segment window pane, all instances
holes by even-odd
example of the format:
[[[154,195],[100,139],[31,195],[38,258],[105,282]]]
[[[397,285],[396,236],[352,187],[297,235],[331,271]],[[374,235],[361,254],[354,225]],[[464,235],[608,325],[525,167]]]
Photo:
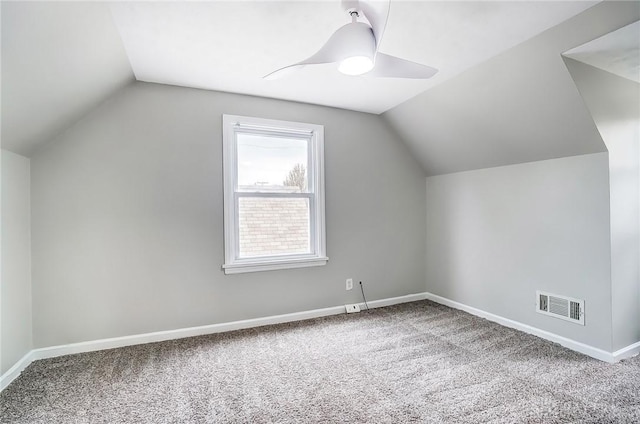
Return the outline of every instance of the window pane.
[[[238,191],[281,192],[307,192],[309,186],[307,169],[308,159],[308,140],[303,138],[283,138],[274,136],[237,133],[237,149]]]
[[[239,256],[243,258],[248,257],[288,254],[311,254],[309,214],[309,200],[305,198],[275,198],[253,197],[239,197]]]

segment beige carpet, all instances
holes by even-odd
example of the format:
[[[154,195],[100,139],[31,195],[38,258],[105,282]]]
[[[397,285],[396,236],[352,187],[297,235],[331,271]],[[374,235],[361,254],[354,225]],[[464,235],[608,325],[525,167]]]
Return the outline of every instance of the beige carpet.
[[[426,300],[349,315],[343,315],[247,330],[36,361],[0,395],[0,423],[407,423],[640,423],[640,359],[635,358],[613,365],[597,361],[537,338]]]

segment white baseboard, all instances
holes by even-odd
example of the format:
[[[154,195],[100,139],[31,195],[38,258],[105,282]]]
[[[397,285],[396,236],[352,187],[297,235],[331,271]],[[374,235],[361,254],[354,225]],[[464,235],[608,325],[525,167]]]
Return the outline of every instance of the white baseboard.
[[[359,304],[362,309],[366,309],[367,304],[371,308],[376,308],[394,305],[397,304],[405,303],[427,299],[427,293],[417,293],[398,297],[369,301],[368,301],[366,306],[364,302]],[[344,306],[343,309],[344,312]]]
[[[615,354],[571,339],[512,320],[457,302],[431,293],[425,293],[427,299],[457,309],[462,310],[476,316],[478,316],[505,326],[519,330],[559,344],[567,348],[609,363],[613,363],[622,358],[616,359]],[[619,352],[625,351],[633,346],[640,350],[640,342],[636,344],[618,351]]]
[[[28,352],[6,372],[0,377],[0,392],[6,388],[13,380],[15,380],[26,367],[33,362],[34,358],[33,354],[34,350]]]
[[[640,341],[621,349],[616,351],[612,354],[615,362],[635,356],[640,353]]]
[[[35,360],[50,358],[66,355],[128,346],[191,337],[275,324],[290,322],[346,313],[344,305],[252,319],[194,327],[148,333],[83,342],[35,349],[29,352],[0,378],[0,391],[4,390],[28,365]],[[420,293],[397,297],[375,300],[368,302],[369,308],[375,308],[426,299],[426,293]],[[363,302],[360,307],[365,307]]]

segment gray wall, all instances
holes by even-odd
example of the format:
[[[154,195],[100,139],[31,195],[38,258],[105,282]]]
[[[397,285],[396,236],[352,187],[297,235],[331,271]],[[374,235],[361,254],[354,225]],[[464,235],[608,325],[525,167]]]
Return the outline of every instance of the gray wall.
[[[2,149],[1,154],[1,197],[2,202],[1,213],[1,251],[2,255],[1,268],[0,301],[0,375],[3,374],[32,349],[32,318],[30,246],[30,160]]]
[[[608,167],[607,153],[593,154],[437,176],[427,178],[427,254],[426,259],[427,291],[470,306],[606,350],[611,352],[611,319]],[[537,290],[584,299],[586,314],[584,327],[535,312],[535,294]]]
[[[611,244],[611,267],[613,319],[613,347],[614,351],[640,341],[640,224],[638,220],[640,216],[640,190],[639,171],[640,151],[639,147],[640,129],[640,84],[635,82],[571,59],[565,59],[569,70],[584,100],[609,151],[610,184]]]
[[[32,197],[34,342],[37,347],[252,318],[332,306],[361,300],[358,290],[345,292],[345,278],[364,281],[368,299],[379,299],[424,291],[425,223],[424,173],[406,148],[375,115],[260,98],[143,83],[133,83],[32,156]],[[223,240],[221,115],[225,113],[314,123],[325,125],[326,206],[328,266],[225,276],[220,268],[223,262]]]

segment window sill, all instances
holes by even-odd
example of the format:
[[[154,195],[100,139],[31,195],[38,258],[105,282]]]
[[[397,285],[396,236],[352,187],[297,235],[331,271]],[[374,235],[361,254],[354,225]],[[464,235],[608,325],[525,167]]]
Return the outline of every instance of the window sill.
[[[325,265],[328,261],[328,257],[320,257],[316,258],[293,259],[273,260],[261,262],[257,261],[228,264],[224,264],[222,267],[224,270],[225,274],[232,274],[275,270],[290,269]]]

